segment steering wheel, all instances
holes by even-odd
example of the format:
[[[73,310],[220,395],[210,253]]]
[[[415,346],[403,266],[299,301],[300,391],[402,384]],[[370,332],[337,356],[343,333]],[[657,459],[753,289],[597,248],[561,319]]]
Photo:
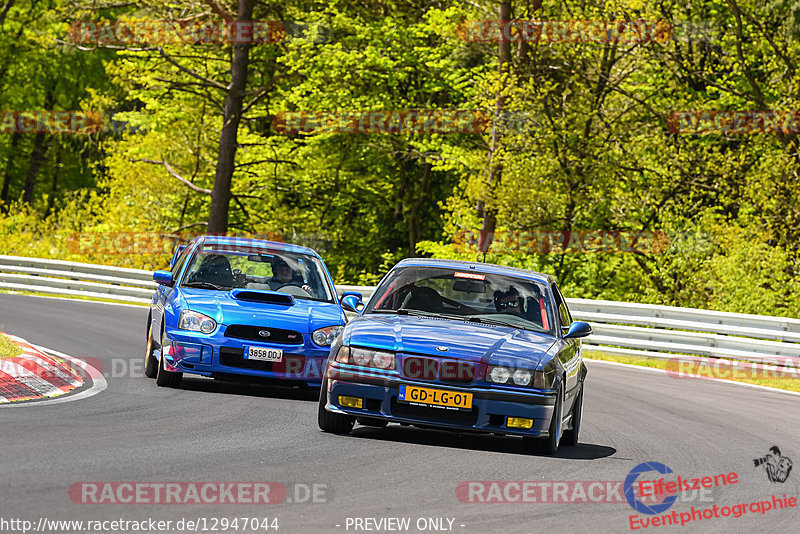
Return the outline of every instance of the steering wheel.
[[[276,289],[276,291],[284,293],[295,296],[306,297],[313,297],[310,293],[301,287],[290,284],[286,284]]]

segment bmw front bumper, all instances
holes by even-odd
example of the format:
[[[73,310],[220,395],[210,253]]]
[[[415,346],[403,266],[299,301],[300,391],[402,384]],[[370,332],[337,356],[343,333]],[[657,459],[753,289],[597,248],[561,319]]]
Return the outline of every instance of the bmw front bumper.
[[[328,373],[326,410],[336,413],[455,430],[463,430],[535,437],[547,437],[556,399],[556,391],[540,390],[527,391],[494,387],[489,384],[484,384],[461,387],[437,382],[419,381],[393,376],[375,376],[374,372],[366,376],[341,371],[334,363]],[[453,393],[472,394],[472,407],[467,410],[405,402],[399,399],[401,385],[448,391]],[[530,419],[534,421],[530,429],[507,427],[509,417]],[[362,409],[343,406],[339,401],[341,396],[363,399]]]

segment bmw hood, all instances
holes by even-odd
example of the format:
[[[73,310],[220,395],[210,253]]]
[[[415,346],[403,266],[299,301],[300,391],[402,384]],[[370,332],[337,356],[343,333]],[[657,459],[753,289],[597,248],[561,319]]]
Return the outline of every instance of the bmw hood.
[[[345,343],[355,346],[371,347],[396,352],[419,354],[459,359],[476,363],[480,362],[496,364],[515,365],[534,369],[557,340],[552,336],[515,328],[428,317],[369,314],[358,318],[349,324],[345,331]]]
[[[295,298],[292,304],[281,304],[243,300],[232,298],[230,291],[212,291],[197,289],[186,289],[182,295],[184,302],[182,308],[190,309],[210,316],[220,324],[228,326],[234,324],[266,326],[295,330],[304,333],[309,333],[319,328],[328,326],[341,325],[345,323],[343,311],[338,304]]]

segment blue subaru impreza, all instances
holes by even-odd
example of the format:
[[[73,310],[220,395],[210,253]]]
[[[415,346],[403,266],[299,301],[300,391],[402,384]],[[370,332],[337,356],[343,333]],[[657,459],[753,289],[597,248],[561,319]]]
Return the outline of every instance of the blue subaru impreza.
[[[399,262],[382,280],[366,306],[333,343],[320,396],[318,422],[323,431],[348,434],[356,421],[369,426],[385,426],[388,422],[521,436],[530,449],[553,454],[561,441],[572,446],[578,442],[582,416],[584,382],[587,371],[582,359],[580,338],[592,333],[589,323],[574,321],[553,277],[534,272],[488,264],[428,259],[412,259]],[[349,308],[355,304],[356,296],[343,298]]]
[[[153,297],[147,322],[147,345],[145,353],[145,376],[156,379],[158,386],[178,387],[184,373],[230,379],[243,378],[273,379],[319,387],[332,342],[346,322],[329,273],[319,255],[309,248],[267,241],[225,237],[202,236],[175,251],[170,271],[156,271],[152,277],[159,285]],[[361,298],[357,293],[349,298]]]

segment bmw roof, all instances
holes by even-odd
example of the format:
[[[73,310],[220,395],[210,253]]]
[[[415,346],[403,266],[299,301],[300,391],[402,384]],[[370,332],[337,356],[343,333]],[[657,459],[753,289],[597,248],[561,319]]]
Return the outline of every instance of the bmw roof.
[[[487,263],[457,260],[426,258],[409,258],[398,262],[394,267],[422,266],[457,269],[464,270],[472,270],[484,273],[514,275],[548,284],[554,282],[552,276],[520,268]]]

